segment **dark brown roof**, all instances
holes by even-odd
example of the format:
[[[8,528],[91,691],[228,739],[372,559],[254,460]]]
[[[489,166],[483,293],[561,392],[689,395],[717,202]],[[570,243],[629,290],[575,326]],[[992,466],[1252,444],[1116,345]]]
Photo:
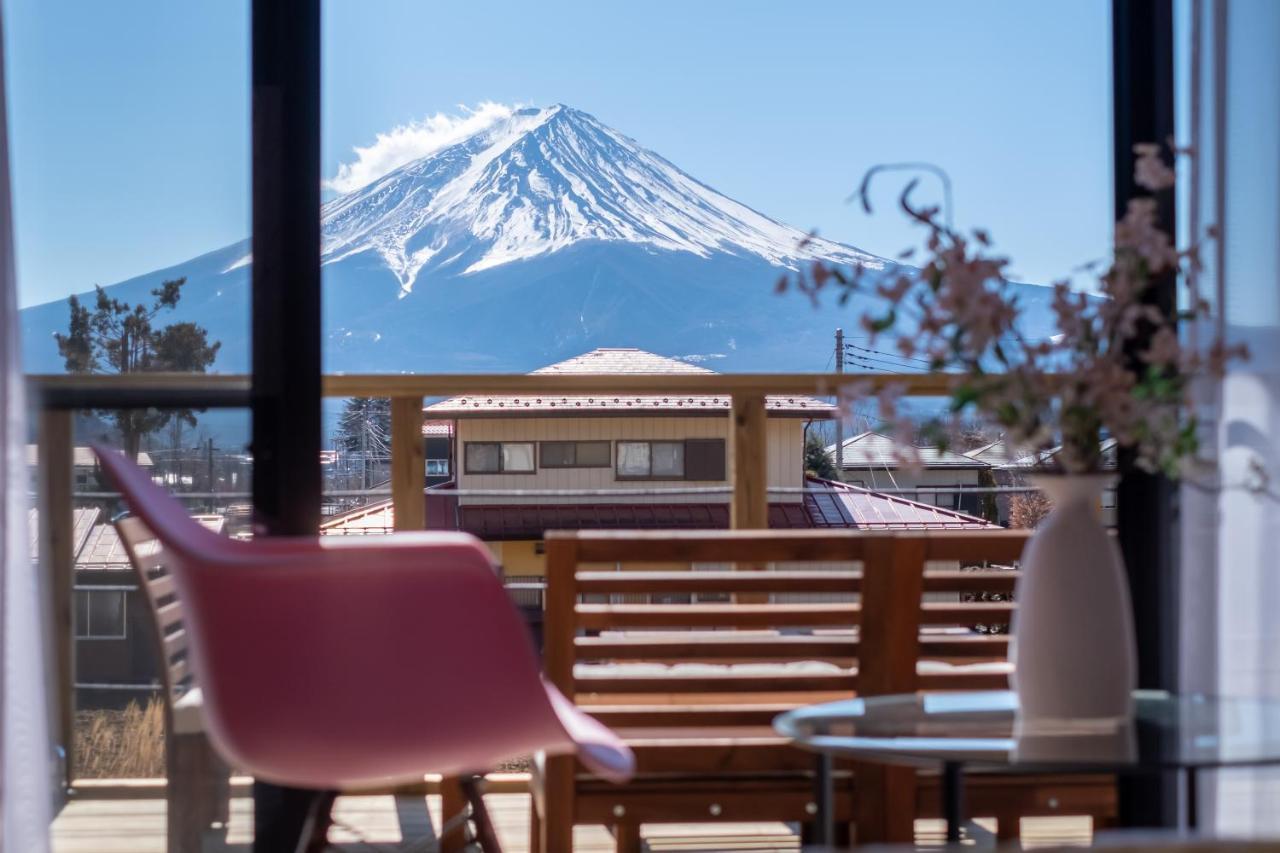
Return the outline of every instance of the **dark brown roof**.
[[[721,529],[729,527],[728,503],[688,503],[458,504],[455,496],[434,494],[427,489],[427,527],[438,530],[462,530],[489,541],[540,539],[548,529]],[[812,479],[802,501],[770,503],[769,526],[775,529],[840,528],[878,530],[926,530],[987,529],[995,526],[977,517],[841,483]],[[395,514],[389,500],[358,509],[324,523],[322,533],[330,535],[355,535],[392,532]]]

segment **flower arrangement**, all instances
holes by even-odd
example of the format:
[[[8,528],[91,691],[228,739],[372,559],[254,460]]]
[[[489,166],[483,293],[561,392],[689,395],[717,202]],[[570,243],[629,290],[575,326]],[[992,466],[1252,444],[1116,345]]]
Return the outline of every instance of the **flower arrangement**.
[[[816,301],[823,290],[837,289],[841,306],[856,293],[870,292],[879,297],[859,321],[870,337],[893,336],[896,350],[906,358],[924,358],[932,371],[952,375],[947,415],[919,424],[899,414],[900,388],[884,387],[879,393],[880,414],[909,458],[911,433],[918,428],[942,446],[958,419],[977,415],[1002,429],[1007,445],[1030,453],[1060,446],[1049,464],[1068,474],[1099,470],[1102,439],[1109,436],[1134,453],[1139,467],[1176,476],[1198,449],[1197,426],[1189,398],[1192,381],[1203,376],[1221,376],[1230,360],[1249,356],[1244,346],[1228,346],[1219,335],[1200,347],[1179,338],[1178,322],[1201,322],[1211,311],[1195,287],[1199,245],[1180,250],[1159,226],[1156,194],[1171,191],[1176,177],[1156,144],[1135,145],[1135,181],[1151,195],[1132,199],[1115,230],[1115,255],[1107,265],[1093,264],[1081,269],[1097,276],[1096,296],[1074,291],[1065,280],[1053,284],[1052,310],[1057,332],[1044,340],[1027,340],[1019,330],[1023,309],[1005,273],[1009,260],[992,253],[990,236],[980,229],[965,235],[940,222],[938,207],[916,207],[910,198],[917,182],[908,183],[899,200],[903,212],[926,231],[924,261],[917,271],[903,266],[896,275],[870,280],[861,268],[840,269],[821,262],[779,281],[779,291],[795,288]],[[1172,275],[1188,285],[1182,306],[1162,305],[1153,299],[1155,283]],[[869,213],[866,181],[860,195]],[[908,262],[915,251],[907,251],[899,259]]]

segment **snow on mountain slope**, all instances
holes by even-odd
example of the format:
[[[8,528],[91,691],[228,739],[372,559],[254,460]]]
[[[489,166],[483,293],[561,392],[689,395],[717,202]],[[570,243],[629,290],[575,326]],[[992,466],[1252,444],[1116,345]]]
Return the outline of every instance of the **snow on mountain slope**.
[[[805,235],[723,195],[585,113],[559,104],[545,109],[521,109],[464,140],[404,166],[362,188],[326,203],[323,210],[323,259],[328,264],[365,252],[375,252],[395,275],[405,296],[423,270],[468,274],[555,252],[584,241],[622,242],[710,257],[714,252],[757,257],[776,267],[793,268],[803,260],[817,258],[881,268],[883,259],[831,241],[815,239],[800,247]]]

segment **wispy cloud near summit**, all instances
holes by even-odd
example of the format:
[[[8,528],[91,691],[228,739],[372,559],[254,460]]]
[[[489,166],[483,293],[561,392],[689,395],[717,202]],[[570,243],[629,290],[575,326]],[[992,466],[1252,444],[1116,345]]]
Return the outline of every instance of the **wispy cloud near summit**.
[[[355,160],[339,165],[337,175],[323,182],[325,187],[341,193],[350,192],[366,185],[404,165],[462,140],[471,135],[511,116],[519,106],[485,101],[474,108],[459,105],[460,114],[439,113],[376,135],[374,143],[367,147],[354,146]]]

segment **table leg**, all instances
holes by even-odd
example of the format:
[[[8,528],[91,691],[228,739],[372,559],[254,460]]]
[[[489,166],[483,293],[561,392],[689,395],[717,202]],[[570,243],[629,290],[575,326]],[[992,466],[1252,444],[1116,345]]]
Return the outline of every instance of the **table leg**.
[[[821,846],[829,846],[834,844],[835,838],[834,820],[835,816],[833,770],[834,772],[834,758],[828,755],[818,754],[816,763],[815,786],[816,813],[814,823],[816,836],[814,840],[815,844]]]
[[[964,792],[963,787],[963,766],[961,762],[948,761],[943,763],[942,774],[942,800],[943,812],[946,823],[946,840],[948,844],[959,843],[961,839],[961,829],[964,820],[963,807]]]
[[[1188,766],[1185,770],[1186,800],[1186,821],[1187,829],[1191,832],[1195,832],[1198,827],[1198,801],[1197,768]]]

